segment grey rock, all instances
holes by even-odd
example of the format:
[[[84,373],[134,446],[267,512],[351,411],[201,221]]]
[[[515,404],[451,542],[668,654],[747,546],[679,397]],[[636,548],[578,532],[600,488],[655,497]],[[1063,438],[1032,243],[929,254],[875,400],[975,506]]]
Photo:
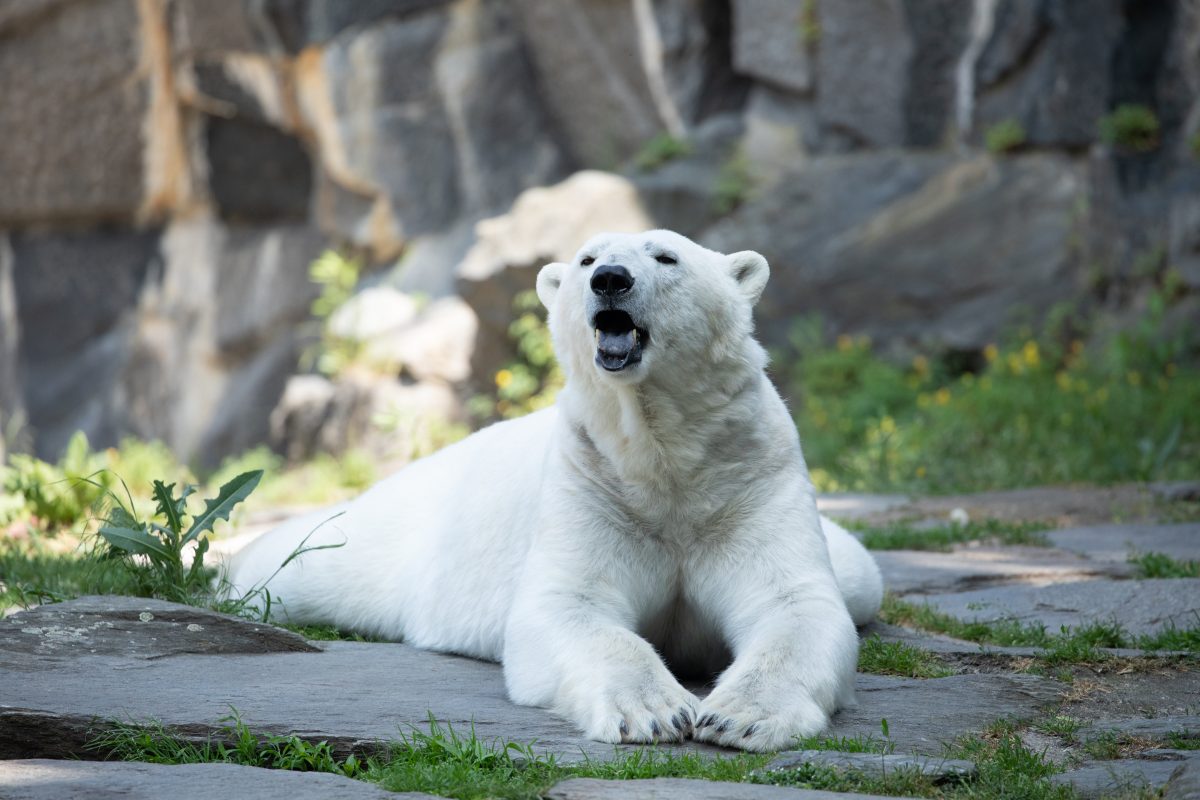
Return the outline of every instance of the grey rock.
[[[1051,776],[1051,781],[1056,784],[1073,786],[1082,798],[1096,798],[1109,796],[1117,792],[1127,792],[1143,788],[1156,789],[1164,785],[1180,765],[1178,761],[1155,761],[1136,759],[1120,759],[1109,761],[1095,762]]]
[[[311,59],[301,60],[298,84],[302,107],[323,153],[338,154],[324,162],[331,178],[352,191],[385,197],[399,234],[406,238],[443,229],[465,214],[500,212],[522,189],[551,181],[563,172],[561,155],[538,97],[507,4],[488,3],[451,10],[444,6],[346,31]]]
[[[1021,584],[1024,588],[1017,591],[1033,591],[1029,586],[1043,586],[1054,582],[1127,575],[1130,569],[1123,561],[1116,563],[1098,563],[1077,554],[1049,548],[1030,546],[970,546],[949,552],[896,550],[892,551],[874,551],[873,555],[884,576],[885,584],[890,591],[901,594],[959,591],[997,584]]]
[[[838,711],[826,733],[831,736],[863,736],[881,739],[881,719],[888,720],[888,738],[897,752],[941,757],[944,753],[944,744],[960,736],[975,734],[999,718],[1020,718],[1033,716],[1059,698],[1060,688],[1052,681],[1028,675],[993,674],[966,674],[934,679],[911,679],[859,674],[856,687],[858,706]]]
[[[194,740],[219,733],[232,706],[251,729],[328,740],[340,753],[366,749],[428,724],[429,715],[461,732],[472,726],[484,740],[536,742],[536,749],[569,760],[610,757],[624,749],[584,739],[574,727],[544,710],[513,705],[507,699],[499,665],[422,651],[401,644],[338,642],[321,643],[321,652],[264,652],[209,655],[179,652],[178,636],[188,635],[166,622],[159,629],[115,622],[113,627],[132,637],[164,635],[169,641],[130,643],[128,653],[86,652],[91,646],[64,646],[50,655],[26,644],[0,644],[0,758],[65,757],[84,754],[82,747],[101,720],[157,721]],[[979,730],[1000,716],[1031,716],[1058,695],[1054,683],[1037,677],[981,674],[923,681],[867,675],[858,676],[859,706],[837,714],[830,729],[832,735],[879,735],[880,719],[889,719],[891,740],[898,751],[940,755],[942,741]],[[91,627],[105,618],[96,614],[84,635],[92,638],[109,635]],[[151,611],[154,615],[198,613],[178,606],[175,611]],[[120,675],[123,679],[96,683],[95,675]],[[23,613],[3,624],[20,630]],[[724,753],[711,747],[689,744],[686,748]],[[254,631],[247,636],[258,647]]]
[[[902,0],[850,0],[817,4],[821,39],[817,57],[818,113],[824,126],[849,136],[853,143],[870,146],[898,145],[906,140],[906,123],[904,105],[914,46],[906,21]]]
[[[247,120],[211,117],[206,120],[206,146],[209,188],[221,219],[243,222],[303,222],[307,218],[312,190],[313,168],[307,152],[299,140],[269,125]]]
[[[1009,619],[1044,624],[1049,631],[1058,631],[1061,626],[1077,627],[1090,622],[1118,622],[1131,635],[1153,634],[1172,624],[1184,628],[1193,626],[1200,609],[1200,579],[1117,580],[1094,580],[1032,588],[1011,586],[928,596],[925,601],[939,610],[963,619],[994,621]]]
[[[813,86],[813,71],[807,43],[804,39],[805,5],[785,0],[736,0],[733,4],[733,65],[735,70],[797,92],[808,92]]]
[[[149,87],[139,74],[139,13],[135,0],[101,0],[97,3],[41,4],[18,24],[26,26],[19,35],[5,36],[0,53],[0,142],[0,187],[0,225],[85,219],[101,221],[132,221],[142,205],[146,179],[143,156],[146,122],[150,107]]]
[[[1163,790],[1163,800],[1200,800],[1200,759],[1193,758],[1176,767]]]
[[[388,792],[373,784],[328,774],[268,769],[231,764],[204,764],[170,765],[123,762],[93,762],[35,759],[0,762],[0,794],[7,800],[93,800],[97,798],[121,798],[125,800],[158,800],[165,797],[186,798],[190,800],[227,800],[231,797],[252,797],[258,800],[322,800],[333,797],[349,800],[386,800],[390,798],[433,798],[426,794]]]
[[[1010,118],[1019,121],[1031,145],[1080,147],[1097,140],[1097,120],[1109,111],[1111,65],[1123,26],[1121,2],[1109,0],[1082,5],[1064,0],[1049,0],[1037,3],[1021,0],[1000,0],[996,7],[992,37],[980,55],[975,72],[975,129],[982,135],[991,125]]]
[[[1171,525],[1114,525],[1096,526],[1050,531],[1045,535],[1055,547],[1073,552],[1097,561],[1125,563],[1132,554],[1158,553],[1183,560],[1200,558],[1200,523],[1183,523]]]
[[[1080,168],[1067,159],[1045,154],[995,159],[985,156],[954,158],[940,154],[877,152],[851,156],[824,156],[782,174],[775,186],[764,191],[702,236],[702,244],[724,252],[752,248],[765,255],[772,268],[771,282],[757,309],[763,337],[769,343],[784,343],[797,315],[818,312],[834,330],[866,333],[883,349],[902,354],[940,348],[973,351],[999,339],[1008,326],[1014,304],[1036,313],[1074,294],[1073,232],[1076,222],[1076,202],[1085,180]],[[1004,234],[996,219],[1028,220],[1019,240]],[[873,312],[865,318],[860,310],[869,306]]]
[[[40,606],[0,620],[0,651],[6,659],[21,655],[38,657],[77,658],[88,656],[113,656],[149,660],[186,653],[211,655],[237,653],[315,652],[319,650],[294,633],[263,623],[256,623],[229,615],[153,599],[112,596],[87,596],[66,602]]]
[[[856,800],[879,797],[852,793],[839,793],[763,785],[714,782],[690,779],[662,778],[626,781],[578,778],[565,781],[554,786],[543,795],[548,800],[624,800],[631,797],[640,800],[762,800]]]
[[[128,430],[127,412],[120,401],[120,376],[130,354],[136,322],[135,309],[157,258],[157,232],[12,234],[12,278],[21,337],[19,352],[23,397],[36,455],[56,460],[75,430],[85,430],[94,446],[114,445],[122,431]]]
[[[1090,728],[1095,732],[1114,731],[1132,736],[1156,739],[1161,739],[1173,733],[1187,733],[1190,737],[1200,738],[1200,716],[1190,715],[1169,715],[1147,719],[1096,719],[1089,723]]]
[[[872,775],[882,776],[899,770],[929,776],[937,780],[965,778],[975,775],[977,770],[974,763],[966,760],[931,757],[919,757],[890,754],[857,753],[823,750],[801,750],[781,753],[763,768],[767,772],[791,770],[810,764],[853,770]]]

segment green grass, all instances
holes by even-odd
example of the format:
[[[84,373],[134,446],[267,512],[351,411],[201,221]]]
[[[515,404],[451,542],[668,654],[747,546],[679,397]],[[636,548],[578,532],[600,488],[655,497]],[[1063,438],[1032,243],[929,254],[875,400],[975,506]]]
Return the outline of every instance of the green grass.
[[[1086,725],[1083,721],[1066,715],[1057,714],[1038,721],[1033,727],[1041,732],[1059,737],[1070,744],[1078,741],[1077,733]]]
[[[45,543],[35,538],[27,542],[0,545],[0,610],[62,600],[88,594],[137,594],[138,580],[120,562],[98,559],[81,550],[61,552],[52,549]]]
[[[647,747],[619,754],[612,760],[560,765],[552,756],[538,755],[532,745],[481,740],[471,728],[463,734],[430,719],[428,732],[416,730],[372,754],[342,759],[324,742],[308,742],[297,737],[254,733],[233,713],[219,734],[204,742],[183,741],[161,725],[112,724],[96,735],[89,747],[99,754],[126,760],[172,763],[227,762],[274,768],[329,772],[371,782],[395,792],[426,792],[467,800],[486,798],[535,799],[553,785],[569,778],[628,780],[669,777],[960,800],[1071,800],[1074,791],[1048,783],[1056,768],[1023,745],[1011,724],[999,723],[981,737],[952,745],[948,755],[972,759],[979,769],[977,778],[941,780],[902,768],[875,776],[856,770],[809,764],[795,769],[764,772],[771,755],[737,754],[716,758],[694,752],[670,753]],[[891,750],[890,742],[881,742],[871,737],[813,738],[797,742],[797,748],[885,753]]]
[[[936,358],[919,354],[905,365],[876,354],[868,338],[844,335],[829,344],[819,320],[805,319],[794,328],[790,346],[774,353],[775,377],[789,396],[812,479],[820,491],[895,491],[914,494],[941,494],[1072,483],[1103,484],[1200,478],[1200,405],[1190,399],[1200,394],[1199,342],[1196,331],[1169,333],[1164,326],[1172,299],[1161,290],[1150,297],[1147,316],[1128,330],[1090,347],[1075,332],[1017,336],[1010,344],[989,345],[980,352]]]
[[[1191,578],[1200,577],[1200,561],[1192,560],[1179,560],[1161,553],[1150,552],[1137,555],[1131,555],[1127,561],[1136,567],[1135,576],[1139,578]]]
[[[1132,152],[1148,152],[1158,148],[1161,125],[1153,110],[1146,106],[1135,104],[1123,104],[1101,119],[1098,124],[1101,140],[1106,143]]]
[[[638,169],[642,171],[652,171],[673,160],[688,155],[691,151],[691,145],[685,140],[664,132],[648,140],[635,156],[634,161]]]
[[[1149,651],[1168,650],[1200,653],[1200,618],[1196,627],[1182,628],[1172,625],[1165,626],[1158,633],[1131,636],[1116,623],[1094,622],[1072,628],[1063,627],[1057,634],[1047,631],[1044,625],[1022,623],[1015,620],[1003,620],[992,622],[960,619],[938,611],[929,605],[911,603],[887,594],[879,615],[883,622],[941,634],[972,642],[1001,646],[1042,648],[1039,659],[1048,665],[1087,663],[1103,660],[1109,657],[1100,648],[1136,648]]]
[[[357,633],[343,631],[332,625],[295,625],[284,623],[273,623],[300,635],[309,640],[316,641],[346,641],[365,642],[380,641]]]
[[[1001,154],[1015,151],[1025,144],[1028,135],[1018,120],[1012,119],[1006,119],[991,126],[986,130],[984,140],[986,149],[993,154]]]
[[[1170,748],[1182,750],[1200,750],[1200,731],[1181,729],[1182,730],[1170,732],[1165,739],[1165,744]]]
[[[976,522],[942,525],[934,527],[920,527],[911,522],[895,522],[880,526],[869,525],[854,521],[844,522],[846,526],[862,533],[862,542],[869,550],[915,550],[948,551],[958,544],[981,541],[989,541],[1004,545],[1031,545],[1044,546],[1048,543],[1043,532],[1053,526],[1036,522],[1010,522],[992,519]]]
[[[885,642],[876,633],[860,642],[858,668],[860,672],[918,678],[937,678],[951,675],[955,672],[946,666],[934,654],[900,642]]]
[[[871,735],[841,736],[834,737],[818,735],[807,737],[799,738],[791,749],[800,750],[817,750],[853,753],[889,754],[894,751],[894,743],[885,737],[881,739]]]

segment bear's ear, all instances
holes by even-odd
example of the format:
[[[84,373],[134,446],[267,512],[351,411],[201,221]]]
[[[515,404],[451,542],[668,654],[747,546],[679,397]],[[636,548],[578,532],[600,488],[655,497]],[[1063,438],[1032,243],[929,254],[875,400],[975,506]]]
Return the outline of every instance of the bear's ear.
[[[753,251],[740,251],[727,256],[727,263],[730,273],[752,305],[757,302],[763,291],[769,277],[769,268],[766,259],[758,253]]]
[[[561,283],[566,264],[558,262],[553,262],[542,267],[538,274],[536,281],[536,292],[543,305],[549,310],[553,302]]]

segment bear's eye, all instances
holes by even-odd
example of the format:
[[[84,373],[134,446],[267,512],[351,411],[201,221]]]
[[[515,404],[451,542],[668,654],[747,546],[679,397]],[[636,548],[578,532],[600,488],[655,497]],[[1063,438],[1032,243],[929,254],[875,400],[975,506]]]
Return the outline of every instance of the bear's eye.
[[[661,255],[657,255],[655,259],[658,263],[666,265],[673,265],[677,264],[677,260],[673,257],[668,255],[663,254]]]
[[[595,262],[595,258],[591,256],[584,256],[580,262],[581,266],[589,266]]]

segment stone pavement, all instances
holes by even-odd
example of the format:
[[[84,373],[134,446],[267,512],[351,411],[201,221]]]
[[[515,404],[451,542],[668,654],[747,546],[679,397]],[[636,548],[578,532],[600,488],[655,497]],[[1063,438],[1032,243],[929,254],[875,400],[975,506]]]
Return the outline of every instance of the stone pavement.
[[[202,740],[219,733],[233,709],[251,729],[328,741],[338,753],[363,752],[436,720],[487,739],[535,743],[534,749],[565,761],[608,758],[626,749],[584,740],[571,725],[542,710],[514,706],[506,699],[499,666],[389,643],[313,642],[267,625],[153,600],[103,597],[45,606],[0,619],[0,760],[0,798],[84,797],[86,786],[129,797],[288,796],[382,796],[372,785],[324,776],[215,765],[184,767],[40,760],[97,757],[84,744],[107,721],[163,723],[187,738]],[[1057,714],[1073,718],[1079,728],[1070,739],[1026,729],[1029,744],[1063,767],[1056,780],[1071,783],[1086,798],[1141,784],[1157,789],[1178,771],[1176,786],[1193,785],[1200,726],[1200,667],[1194,654],[1165,658],[1124,650],[1116,661],[1030,672],[1037,650],[974,644],[875,622],[863,632],[929,650],[957,674],[923,680],[860,673],[857,705],[835,716],[829,735],[883,738],[883,719],[894,755],[886,757],[825,751],[784,753],[767,769],[788,770],[809,762],[869,771],[902,762],[961,776],[972,765],[945,760],[945,742],[977,735],[999,718],[1035,721]],[[1168,624],[1187,629],[1200,625],[1200,579],[1133,579],[1128,555],[1156,551],[1180,559],[1200,557],[1200,523],[1113,525],[1103,519],[1085,519],[1087,527],[1051,531],[1048,548],[967,544],[947,553],[894,551],[877,553],[891,591],[964,619],[1019,619],[1056,629],[1095,620],[1119,623],[1131,633],[1153,633]],[[547,796],[565,798],[641,797],[816,798],[828,794],[741,784],[708,784],[666,779],[636,783],[574,780],[558,785]],[[840,515],[872,521],[916,507],[904,498],[841,497]],[[1112,759],[1089,743],[1106,737],[1120,743]],[[212,796],[174,790],[183,785],[221,787]],[[662,749],[728,752],[691,743]],[[989,495],[990,508],[1009,508],[1010,499]],[[1048,519],[1045,497],[1036,510]]]

